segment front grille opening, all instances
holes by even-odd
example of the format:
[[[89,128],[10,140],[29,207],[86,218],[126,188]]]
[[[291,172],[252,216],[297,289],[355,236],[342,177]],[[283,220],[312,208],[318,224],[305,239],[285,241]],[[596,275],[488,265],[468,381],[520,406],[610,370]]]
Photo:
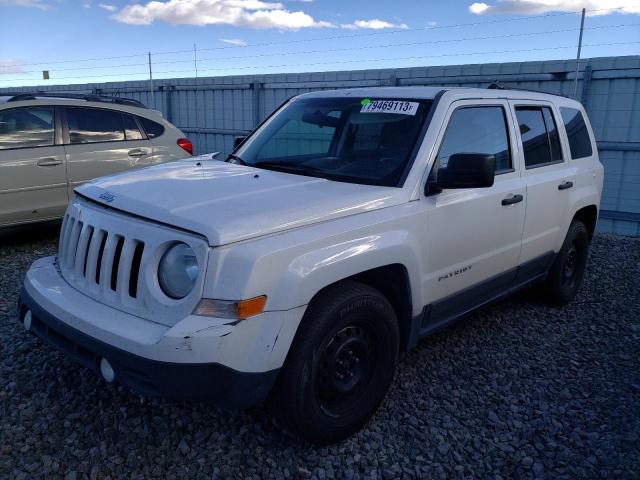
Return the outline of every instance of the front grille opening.
[[[87,244],[84,257],[83,270],[83,277],[85,277],[86,279],[87,263],[91,247],[91,244],[93,239],[94,227],[92,226],[88,226],[87,229]]]
[[[129,294],[132,298],[136,298],[137,294],[138,286],[138,280],[143,252],[144,250],[144,243],[140,242],[136,242],[136,245],[132,259],[131,271],[130,272],[129,290]]]
[[[103,256],[108,234],[107,232],[104,232],[99,248],[96,269],[95,282],[100,285],[100,276]]]
[[[124,242],[124,238],[121,236],[119,236],[116,244],[113,262],[111,273],[111,289],[115,292],[117,289],[117,282],[119,266],[123,248]]]

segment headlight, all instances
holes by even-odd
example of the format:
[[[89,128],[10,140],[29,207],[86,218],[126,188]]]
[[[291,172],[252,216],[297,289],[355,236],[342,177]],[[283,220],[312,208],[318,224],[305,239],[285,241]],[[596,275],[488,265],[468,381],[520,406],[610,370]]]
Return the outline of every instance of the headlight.
[[[167,250],[162,257],[159,265],[158,274],[159,284],[166,295],[175,299],[181,299],[188,295],[194,288],[199,272],[199,267],[195,253],[191,247],[184,243],[177,243]]]

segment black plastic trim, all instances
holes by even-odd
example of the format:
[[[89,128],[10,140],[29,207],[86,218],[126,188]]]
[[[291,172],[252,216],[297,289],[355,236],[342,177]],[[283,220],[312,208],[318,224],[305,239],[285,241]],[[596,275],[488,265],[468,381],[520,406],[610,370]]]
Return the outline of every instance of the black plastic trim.
[[[508,296],[522,289],[535,282],[545,278],[555,259],[557,253],[550,252],[473,286],[425,306],[422,313],[413,319],[409,347],[414,346],[418,340],[446,327],[467,315],[478,308]]]
[[[225,408],[242,409],[262,403],[267,397],[278,375],[278,369],[260,373],[241,372],[217,363],[191,364],[164,362],[148,359],[111,346],[79,331],[71,327],[43,309],[31,296],[23,287],[19,302],[19,318],[22,319],[28,308],[32,314],[32,323],[30,332],[65,354],[78,363],[98,373],[100,358],[106,358],[114,368],[117,382],[144,394],[178,400],[203,401]]]

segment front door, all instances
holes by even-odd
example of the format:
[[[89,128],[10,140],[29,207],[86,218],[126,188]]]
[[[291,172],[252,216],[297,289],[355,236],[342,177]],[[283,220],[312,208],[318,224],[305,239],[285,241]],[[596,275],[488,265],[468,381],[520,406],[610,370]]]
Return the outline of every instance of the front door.
[[[33,106],[4,109],[0,111],[0,226],[9,225],[62,217],[68,201],[67,192],[67,180],[64,151],[64,147],[56,144],[56,121],[55,108],[48,106]]]
[[[426,271],[423,292],[430,309],[423,328],[435,327],[491,298],[507,288],[514,279],[520,253],[526,202],[525,188],[515,154],[515,133],[509,126],[509,106],[505,100],[454,102],[448,111],[433,169],[446,170],[449,156],[459,153],[493,154],[496,159],[495,183],[492,187],[468,189],[446,189],[439,193],[429,194],[424,200],[428,202],[426,223],[427,235],[424,247]]]

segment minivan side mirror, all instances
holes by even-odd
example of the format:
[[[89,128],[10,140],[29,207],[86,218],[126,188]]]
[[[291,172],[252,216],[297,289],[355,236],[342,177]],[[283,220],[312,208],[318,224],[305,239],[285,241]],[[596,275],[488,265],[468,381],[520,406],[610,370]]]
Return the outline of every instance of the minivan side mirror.
[[[234,150],[236,149],[246,140],[247,136],[236,136],[235,138],[234,136],[233,146]]]
[[[439,189],[481,188],[487,187],[491,187],[494,183],[496,164],[495,156],[490,154],[468,153],[460,153],[449,156],[447,167],[438,171],[435,181],[430,184]]]

